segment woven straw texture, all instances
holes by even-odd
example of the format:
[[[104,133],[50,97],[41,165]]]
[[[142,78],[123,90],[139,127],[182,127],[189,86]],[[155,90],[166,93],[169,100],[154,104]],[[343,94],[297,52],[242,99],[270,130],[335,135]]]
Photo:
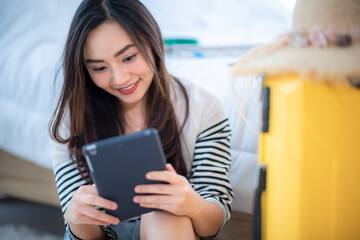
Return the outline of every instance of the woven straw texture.
[[[295,7],[293,19],[293,31],[309,31],[315,26],[321,26],[326,28],[330,28],[336,32],[345,33],[349,32],[352,37],[352,45],[345,47],[341,47],[332,45],[322,48],[311,46],[301,47],[297,47],[289,45],[281,45],[277,42],[255,47],[246,54],[232,67],[232,75],[260,73],[273,75],[294,74],[313,77],[319,80],[336,82],[351,78],[358,82],[360,82],[360,0],[298,0]],[[351,35],[354,31],[356,34]]]

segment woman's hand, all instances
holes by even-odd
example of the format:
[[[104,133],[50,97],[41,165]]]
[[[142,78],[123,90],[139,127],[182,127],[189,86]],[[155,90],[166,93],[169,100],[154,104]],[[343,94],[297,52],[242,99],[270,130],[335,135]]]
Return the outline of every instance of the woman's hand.
[[[150,180],[167,182],[170,184],[153,184],[139,185],[135,187],[135,192],[140,193],[155,194],[153,195],[138,195],[133,198],[135,203],[139,203],[141,207],[161,209],[172,213],[176,215],[194,217],[201,211],[201,196],[196,193],[186,178],[177,174],[171,164],[166,165],[168,171],[154,171],[146,174],[146,178]]]
[[[70,201],[64,216],[65,220],[71,225],[73,224],[78,225],[84,224],[97,225],[101,225],[118,224],[120,219],[107,214],[102,211],[93,207],[95,206],[106,209],[115,210],[117,209],[117,204],[114,202],[100,197],[98,193],[95,184],[92,185],[85,185],[80,187],[76,192]]]

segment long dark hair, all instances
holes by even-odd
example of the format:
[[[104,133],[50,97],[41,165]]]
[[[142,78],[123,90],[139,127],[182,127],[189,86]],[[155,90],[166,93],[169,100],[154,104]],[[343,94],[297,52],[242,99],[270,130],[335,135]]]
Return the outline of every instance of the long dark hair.
[[[77,165],[78,169],[85,168],[88,172],[88,167],[81,149],[84,144],[125,133],[125,123],[124,114],[118,99],[95,85],[91,79],[83,61],[83,47],[89,32],[107,21],[116,21],[125,30],[141,53],[154,71],[154,78],[146,94],[146,122],[148,127],[156,128],[159,133],[168,163],[171,163],[179,174],[186,176],[187,172],[180,141],[180,135],[188,116],[188,98],[184,86],[167,72],[164,61],[164,54],[163,43],[160,30],[154,18],[142,3],[137,0],[84,0],[75,13],[68,35],[63,57],[64,83],[57,106],[50,122],[51,135],[54,140],[63,144],[68,143],[70,157]],[[170,99],[170,89],[173,84],[178,84],[186,100],[186,117],[180,128]],[[65,115],[69,110],[70,120],[70,135],[67,139],[60,135],[60,127]],[[151,49],[154,61],[153,62],[146,49],[148,45]],[[87,181],[92,182],[86,175],[81,174]]]

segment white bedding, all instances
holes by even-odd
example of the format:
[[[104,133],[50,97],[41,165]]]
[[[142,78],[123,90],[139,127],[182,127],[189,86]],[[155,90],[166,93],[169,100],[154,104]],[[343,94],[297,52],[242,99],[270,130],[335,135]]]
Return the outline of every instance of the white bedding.
[[[0,11],[0,47],[1,51],[0,60],[0,104],[1,108],[0,119],[0,148],[44,167],[51,169],[49,137],[47,129],[49,120],[55,107],[56,101],[53,85],[55,76],[69,24],[79,1],[57,1],[37,0],[31,1],[13,0],[3,2]]]
[[[58,83],[54,88],[54,80],[56,72],[59,68],[60,59],[69,25],[73,14],[81,0],[61,1],[35,0],[29,1],[13,0],[3,2],[0,11],[0,104],[1,108],[0,117],[0,148],[43,167],[51,169],[50,150],[50,140],[48,132],[48,123],[56,104],[57,96],[61,87],[62,75],[58,75]],[[188,79],[216,94],[226,105],[232,127],[232,146],[233,164],[231,170],[231,181],[234,187],[235,195],[233,209],[248,212],[252,211],[251,203],[254,186],[254,179],[257,156],[257,142],[260,111],[259,92],[259,86],[256,81],[251,86],[248,78],[234,83],[230,73],[230,65],[236,61],[239,57],[185,58],[176,58],[170,55],[165,58],[170,72],[179,77]],[[249,123],[245,124],[241,112]]]

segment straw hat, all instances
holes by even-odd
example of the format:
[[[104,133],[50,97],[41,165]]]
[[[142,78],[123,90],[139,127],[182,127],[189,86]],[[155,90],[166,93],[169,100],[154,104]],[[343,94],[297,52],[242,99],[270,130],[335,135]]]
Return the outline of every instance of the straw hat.
[[[275,75],[293,74],[294,73],[303,76],[309,76],[322,81],[339,81],[350,78],[358,84],[360,83],[360,0],[298,0],[295,7],[293,18],[292,32],[283,35],[276,41],[272,43],[253,48],[236,63],[231,70],[234,76],[241,74],[260,73]]]

